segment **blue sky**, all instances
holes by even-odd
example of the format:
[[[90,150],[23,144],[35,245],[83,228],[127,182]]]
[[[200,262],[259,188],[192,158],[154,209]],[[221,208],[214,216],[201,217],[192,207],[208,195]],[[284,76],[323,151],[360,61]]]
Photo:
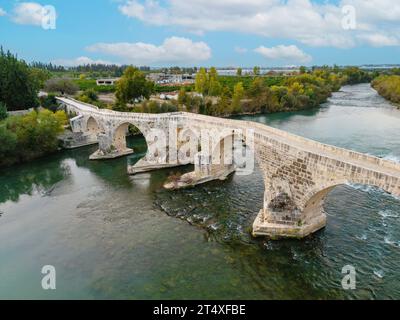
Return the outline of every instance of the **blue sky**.
[[[75,65],[81,62],[98,62],[129,63],[137,65],[166,66],[172,65],[189,66],[275,66],[336,64],[347,65],[399,63],[400,43],[400,1],[386,0],[342,0],[338,1],[296,0],[167,0],[163,1],[147,0],[47,0],[31,2],[8,0],[0,0],[0,44],[28,61],[54,62],[66,65]],[[48,11],[42,9],[46,5],[54,6],[57,14],[55,29],[45,30],[42,26],[42,18]]]

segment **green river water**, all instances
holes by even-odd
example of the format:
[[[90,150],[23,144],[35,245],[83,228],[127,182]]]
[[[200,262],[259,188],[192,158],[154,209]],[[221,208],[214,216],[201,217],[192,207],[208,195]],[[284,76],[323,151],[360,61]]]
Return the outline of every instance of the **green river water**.
[[[325,207],[328,214],[328,223],[325,229],[304,240],[269,241],[265,239],[254,239],[248,234],[255,215],[262,206],[264,184],[258,169],[250,176],[234,176],[223,182],[214,182],[191,189],[171,192],[162,189],[162,185],[171,170],[164,170],[133,176],[126,175],[127,161],[136,161],[147,149],[142,138],[129,139],[137,154],[126,158],[96,162],[89,161],[88,156],[96,150],[96,146],[66,151],[29,163],[0,171],[0,298],[79,299],[345,299],[379,299],[400,298],[400,200],[369,186],[339,186],[329,195]],[[400,111],[380,97],[366,84],[345,87],[320,109],[303,112],[240,117],[244,119],[259,122],[326,143],[348,148],[396,161],[400,160]],[[357,272],[357,289],[345,292],[341,286],[343,265],[354,265]],[[57,272],[57,290],[45,291],[41,286],[43,265],[53,265]],[[192,168],[186,167],[173,170],[185,172]]]

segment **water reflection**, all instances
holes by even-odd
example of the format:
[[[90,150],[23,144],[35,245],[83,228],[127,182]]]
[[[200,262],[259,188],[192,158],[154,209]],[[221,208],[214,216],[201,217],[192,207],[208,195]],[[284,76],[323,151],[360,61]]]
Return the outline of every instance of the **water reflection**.
[[[33,166],[37,169],[33,171],[30,167],[24,166],[15,166],[11,168],[0,170],[0,184],[1,188],[0,197],[0,204],[10,200],[16,202],[17,202],[22,194],[31,195],[38,193],[44,196],[58,183],[67,178],[70,174],[70,169],[67,164],[57,161],[50,161],[46,163],[34,161]]]

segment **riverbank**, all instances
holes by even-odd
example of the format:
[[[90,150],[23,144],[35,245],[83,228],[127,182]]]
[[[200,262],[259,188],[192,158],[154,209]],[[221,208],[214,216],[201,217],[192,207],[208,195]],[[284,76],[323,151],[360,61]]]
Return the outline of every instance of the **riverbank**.
[[[66,114],[62,111],[54,113],[48,110],[42,110],[40,111],[32,111],[24,115],[10,116],[0,122],[0,167],[7,167],[16,164],[27,162],[47,155],[56,152],[59,148],[58,141],[58,137],[64,130],[64,126],[67,120]]]
[[[381,96],[395,104],[399,109],[400,107],[400,76],[396,75],[391,75],[393,76],[381,76],[376,79],[372,82],[372,86]]]

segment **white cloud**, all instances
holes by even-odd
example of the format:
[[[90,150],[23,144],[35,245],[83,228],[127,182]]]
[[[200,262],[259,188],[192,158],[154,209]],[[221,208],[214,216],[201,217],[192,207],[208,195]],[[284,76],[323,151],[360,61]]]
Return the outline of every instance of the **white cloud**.
[[[370,45],[375,47],[390,46],[399,46],[400,44],[400,40],[397,38],[393,36],[388,36],[383,34],[377,33],[371,33],[373,34],[368,34],[360,35],[359,38],[363,40],[366,43]]]
[[[97,52],[117,57],[123,60],[123,62],[137,65],[152,64],[174,64],[172,63],[183,64],[208,60],[211,56],[211,50],[207,44],[203,42],[194,42],[190,39],[178,37],[171,37],[164,40],[162,44],[158,46],[153,44],[139,42],[135,43],[99,43],[88,47],[87,50],[93,52]]]
[[[5,16],[7,14],[5,10],[4,9],[0,7],[0,16]]]
[[[15,7],[13,11],[12,17],[12,21],[18,24],[28,25],[41,26],[43,18],[44,7],[38,3],[32,2],[21,2],[23,3],[18,3]]]
[[[168,0],[161,2],[153,0],[125,0],[119,7],[120,12],[129,17],[140,20],[147,24],[161,26],[173,26],[182,28],[187,31],[195,32],[200,34],[209,31],[235,31],[273,38],[283,38],[297,41],[312,46],[330,46],[342,48],[352,47],[361,44],[371,44],[366,35],[373,33],[382,34],[389,38],[399,39],[399,32],[398,21],[400,17],[400,1],[386,0],[343,0],[339,1],[329,0],[319,4],[314,0],[211,0]],[[346,30],[342,28],[343,13],[341,8],[345,5],[352,5],[356,8],[357,30]],[[393,41],[381,41],[380,45],[392,45]],[[378,45],[379,41],[374,41]]]
[[[83,56],[73,59],[58,59],[51,62],[57,65],[60,65],[68,67],[79,66],[79,65],[102,64],[109,65],[114,64],[118,64],[103,60],[94,60],[88,57]]]
[[[312,58],[311,56],[305,53],[295,45],[291,45],[287,46],[283,45],[279,45],[274,47],[268,48],[263,46],[257,47],[254,51],[260,54],[266,58],[273,60],[280,60],[285,61],[291,63],[307,63],[311,62]]]

